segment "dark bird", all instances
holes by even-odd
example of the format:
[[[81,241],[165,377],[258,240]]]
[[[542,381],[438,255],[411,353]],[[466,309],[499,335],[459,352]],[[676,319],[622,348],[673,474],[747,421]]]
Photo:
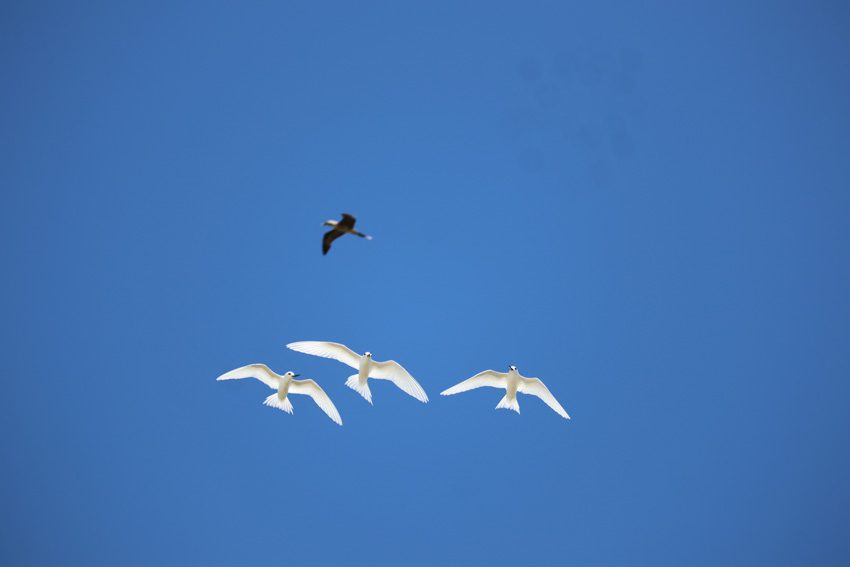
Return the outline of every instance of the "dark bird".
[[[334,240],[347,233],[371,240],[373,238],[354,229],[356,221],[355,217],[346,213],[342,213],[342,217],[341,221],[327,220],[322,225],[334,227],[324,235],[322,246],[323,254],[327,254],[331,247],[331,245]]]

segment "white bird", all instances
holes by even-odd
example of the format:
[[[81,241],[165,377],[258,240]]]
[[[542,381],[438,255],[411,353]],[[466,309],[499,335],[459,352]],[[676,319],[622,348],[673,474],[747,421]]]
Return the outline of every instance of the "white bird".
[[[340,343],[313,341],[302,341],[288,344],[287,348],[299,352],[336,360],[358,370],[358,374],[353,375],[348,378],[345,384],[360,394],[371,404],[372,400],[368,382],[369,378],[389,380],[406,393],[424,403],[428,403],[428,397],[418,382],[399,364],[392,360],[381,362],[373,360],[371,352],[360,355]]]
[[[295,380],[298,375],[290,371],[281,376],[277,374],[264,364],[251,364],[230,371],[218,377],[217,381],[248,378],[255,378],[277,391],[265,399],[264,404],[292,414],[294,410],[292,405],[288,398],[288,394],[302,394],[310,396],[316,403],[335,423],[342,425],[340,414],[329,397],[319,385],[313,379]]]
[[[447,396],[482,387],[502,388],[506,390],[506,394],[497,405],[495,409],[509,409],[521,413],[516,396],[517,392],[537,396],[553,410],[566,419],[571,419],[568,414],[548,389],[542,381],[537,378],[522,377],[515,366],[510,366],[508,373],[503,373],[492,370],[486,370],[443,391],[441,395]]]

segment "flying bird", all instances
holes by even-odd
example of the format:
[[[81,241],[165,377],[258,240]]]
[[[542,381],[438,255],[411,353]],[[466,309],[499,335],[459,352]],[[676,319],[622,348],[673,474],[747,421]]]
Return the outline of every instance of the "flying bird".
[[[529,378],[521,376],[516,366],[510,366],[508,373],[503,373],[492,370],[486,370],[443,391],[441,395],[447,396],[482,387],[502,388],[506,390],[506,394],[497,405],[495,409],[509,409],[521,413],[516,396],[517,392],[537,396],[553,410],[567,420],[571,418],[568,414],[548,389],[542,381],[537,378]]]
[[[389,380],[406,393],[424,403],[428,403],[428,397],[418,382],[399,364],[392,360],[381,362],[375,361],[370,352],[360,355],[340,343],[313,341],[301,341],[286,345],[289,349],[299,352],[336,360],[358,370],[358,374],[354,374],[348,378],[345,384],[360,394],[371,404],[372,400],[368,382],[369,378],[385,380]]]
[[[347,233],[371,240],[371,236],[362,233],[354,229],[356,218],[349,214],[343,212],[341,221],[327,220],[322,225],[334,227],[324,234],[322,245],[323,255],[326,255],[330,249],[333,241]]]
[[[323,411],[336,423],[341,426],[342,422],[339,412],[329,397],[319,385],[313,379],[295,380],[298,375],[290,371],[281,376],[277,374],[264,364],[251,364],[230,371],[218,377],[217,381],[248,378],[255,378],[277,391],[265,399],[264,404],[284,411],[292,415],[294,409],[287,395],[292,394],[302,394],[310,396]]]

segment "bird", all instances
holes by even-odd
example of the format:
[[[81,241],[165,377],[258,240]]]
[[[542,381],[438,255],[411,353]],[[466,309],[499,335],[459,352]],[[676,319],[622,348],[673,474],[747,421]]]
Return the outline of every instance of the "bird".
[[[416,380],[398,363],[392,360],[381,362],[374,360],[371,352],[366,352],[361,356],[344,345],[332,342],[310,341],[288,343],[286,347],[297,352],[336,360],[358,370],[358,374],[351,375],[345,383],[348,387],[356,391],[371,404],[373,403],[368,382],[369,378],[391,381],[404,392],[424,403],[428,402],[427,394]]]
[[[278,375],[265,364],[259,363],[244,366],[230,371],[218,377],[217,381],[248,378],[255,378],[278,392],[267,397],[263,403],[268,406],[280,409],[293,415],[293,407],[288,397],[289,394],[302,394],[310,396],[322,410],[336,423],[341,426],[342,422],[341,416],[329,397],[321,387],[313,379],[295,380],[300,375],[289,371],[282,375]]]
[[[569,420],[570,416],[568,414],[540,379],[525,377],[520,374],[516,366],[510,366],[508,373],[503,373],[492,370],[486,370],[443,391],[440,395],[447,396],[486,386],[506,389],[506,394],[497,405],[495,409],[509,409],[521,413],[516,396],[517,392],[536,396],[562,417]]]
[[[342,217],[341,221],[327,220],[321,225],[334,227],[324,234],[322,245],[323,255],[326,255],[330,249],[333,241],[346,233],[354,235],[371,240],[371,236],[362,233],[354,229],[356,218],[348,213],[342,213]]]

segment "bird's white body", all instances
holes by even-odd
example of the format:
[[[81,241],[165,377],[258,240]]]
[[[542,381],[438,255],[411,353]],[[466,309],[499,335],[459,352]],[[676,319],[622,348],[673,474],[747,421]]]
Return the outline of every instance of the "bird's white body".
[[[313,379],[295,380],[297,375],[291,372],[287,372],[283,375],[277,374],[264,364],[251,364],[233,370],[218,377],[218,381],[236,379],[253,378],[257,379],[277,391],[265,399],[264,404],[292,414],[294,409],[288,397],[289,393],[309,395],[316,403],[335,423],[342,425],[342,421],[338,411],[323,389]]]
[[[428,402],[427,394],[409,372],[398,363],[392,360],[381,362],[373,360],[371,353],[367,352],[362,355],[356,353],[344,345],[338,343],[315,341],[302,341],[285,345],[290,349],[299,352],[336,360],[358,370],[357,374],[351,376],[346,380],[346,385],[356,391],[372,404],[371,394],[368,382],[369,378],[388,380],[392,382],[406,393],[424,403]]]
[[[447,396],[482,387],[504,388],[507,392],[497,405],[495,409],[509,409],[520,413],[519,405],[516,394],[521,393],[537,396],[554,411],[566,419],[571,418],[540,379],[521,376],[516,367],[511,366],[507,374],[490,370],[484,371],[440,393]]]

